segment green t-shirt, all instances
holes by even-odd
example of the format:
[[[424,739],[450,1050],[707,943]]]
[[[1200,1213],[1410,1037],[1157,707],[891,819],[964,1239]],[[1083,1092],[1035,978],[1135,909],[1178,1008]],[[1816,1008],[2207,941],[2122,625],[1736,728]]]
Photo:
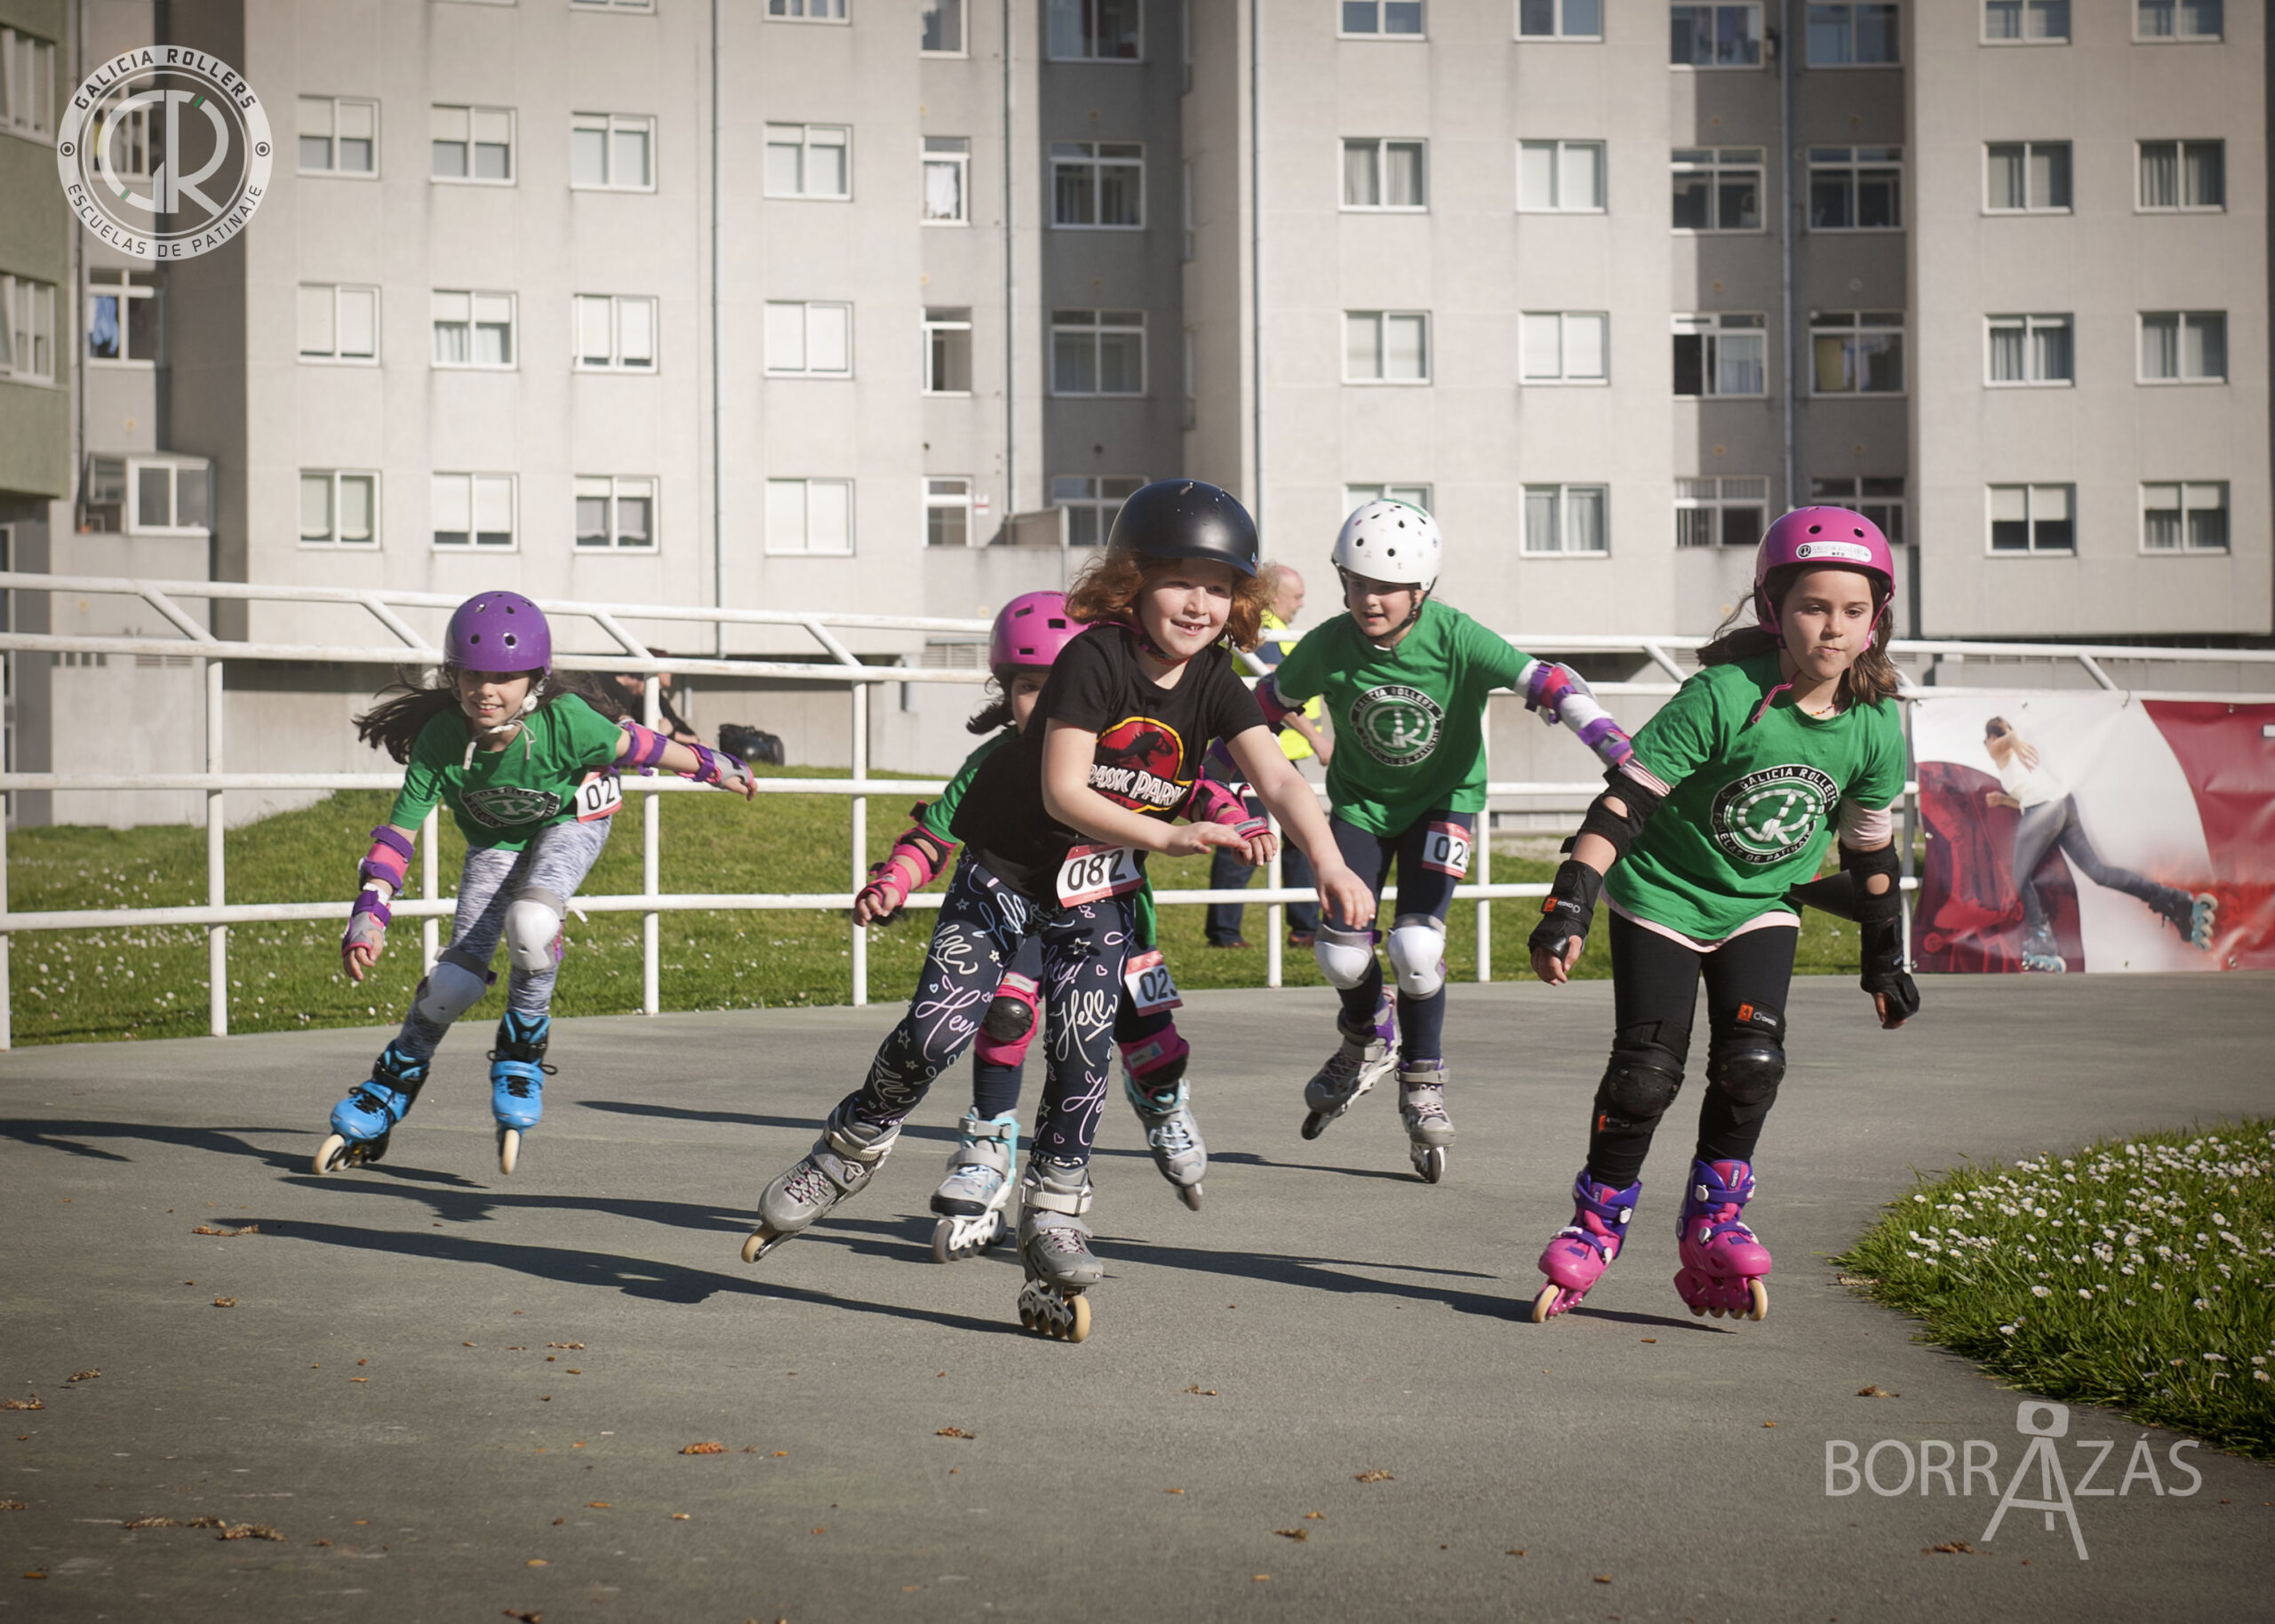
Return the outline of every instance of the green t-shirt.
[[[1688,679],[1674,697],[1635,734],[1632,763],[1672,789],[1630,850],[1608,875],[1604,893],[1625,912],[1703,942],[1716,942],[1784,903],[1790,887],[1814,878],[1836,831],[1838,806],[1845,796],[1867,811],[1887,809],[1902,792],[1907,756],[1896,706],[1886,699],[1819,719],[1806,714],[1783,693],[1753,721],[1764,698],[1780,681],[1778,657],[1773,652],[1741,663],[1710,667]]]
[[[435,715],[420,730],[388,822],[399,827],[416,828],[438,801],[447,805],[468,846],[519,851],[540,829],[574,817],[577,786],[589,771],[612,763],[619,751],[620,724],[603,718],[576,695],[565,695],[524,716],[521,728],[502,751],[467,750],[472,736],[466,716],[455,710]]]
[[[1387,651],[1369,642],[1346,612],[1307,633],[1282,660],[1273,680],[1281,700],[1291,705],[1324,695],[1337,744],[1327,771],[1327,787],[1334,815],[1377,836],[1396,837],[1433,808],[1474,813],[1484,808],[1486,775],[1483,721],[1486,696],[1496,688],[1521,688],[1534,659],[1461,612],[1431,598],[1409,633]]]

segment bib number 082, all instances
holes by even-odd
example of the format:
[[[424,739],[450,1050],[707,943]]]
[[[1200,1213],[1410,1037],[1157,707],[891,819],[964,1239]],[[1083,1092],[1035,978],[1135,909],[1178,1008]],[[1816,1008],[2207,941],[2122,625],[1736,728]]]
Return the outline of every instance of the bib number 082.
[[[1070,906],[1130,893],[1144,882],[1134,848],[1124,847],[1089,846],[1074,848],[1062,864],[1058,879],[1057,892],[1062,904]]]

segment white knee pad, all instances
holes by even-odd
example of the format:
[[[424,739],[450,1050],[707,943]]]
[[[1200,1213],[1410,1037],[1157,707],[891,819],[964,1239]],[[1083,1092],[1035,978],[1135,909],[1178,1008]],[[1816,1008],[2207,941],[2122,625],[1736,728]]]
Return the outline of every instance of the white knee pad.
[[[1388,953],[1401,991],[1411,997],[1426,999],[1435,994],[1443,987],[1446,934],[1442,924],[1427,915],[1408,915],[1396,920],[1388,936]]]
[[[562,928],[566,901],[556,894],[535,887],[523,890],[508,908],[504,932],[513,967],[524,975],[543,974],[557,964],[555,944]]]
[[[483,999],[491,983],[488,975],[446,958],[439,959],[422,983],[413,1008],[420,1017],[439,1026],[449,1026]]]
[[[1314,957],[1324,978],[1336,989],[1345,990],[1361,985],[1374,959],[1373,936],[1370,931],[1346,931],[1322,925],[1314,938]]]

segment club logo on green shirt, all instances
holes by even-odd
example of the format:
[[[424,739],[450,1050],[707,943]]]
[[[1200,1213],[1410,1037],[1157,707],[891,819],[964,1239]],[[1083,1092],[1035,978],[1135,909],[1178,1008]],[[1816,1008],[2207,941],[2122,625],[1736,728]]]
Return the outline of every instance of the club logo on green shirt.
[[[1356,698],[1349,708],[1349,719],[1353,731],[1368,753],[1386,766],[1403,767],[1420,761],[1433,753],[1445,720],[1443,707],[1427,693],[1402,683],[1377,686]]]
[[[461,796],[466,810],[475,819],[491,827],[504,830],[547,822],[561,811],[563,800],[552,792],[514,786],[495,786],[467,790]]]
[[[1785,764],[1755,770],[1725,785],[1713,798],[1709,824],[1718,847],[1734,861],[1752,865],[1769,865],[1796,855],[1809,844],[1839,798],[1839,786],[1828,774],[1803,764]]]

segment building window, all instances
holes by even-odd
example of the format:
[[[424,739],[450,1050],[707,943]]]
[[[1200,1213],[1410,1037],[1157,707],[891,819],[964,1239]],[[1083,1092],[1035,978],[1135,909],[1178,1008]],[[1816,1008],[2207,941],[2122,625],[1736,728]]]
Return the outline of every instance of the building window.
[[[55,50],[53,44],[10,28],[0,28],[0,128],[26,137],[44,141],[54,137],[54,107]]]
[[[1526,384],[1600,384],[1608,382],[1608,312],[1524,312],[1521,318],[1521,377]]]
[[[1518,36],[1521,38],[1555,38],[1593,41],[1602,39],[1602,0],[1517,0]]]
[[[572,116],[571,185],[574,189],[654,190],[654,119],[651,116],[606,114],[577,114]]]
[[[970,307],[927,307],[923,318],[923,392],[930,394],[968,395],[971,389],[972,327]]]
[[[375,546],[377,543],[376,504],[379,478],[377,473],[303,469],[299,474],[299,541],[303,546]]]
[[[594,11],[613,11],[640,12],[653,12],[653,0],[571,0],[571,9],[585,9]]]
[[[1105,544],[1123,503],[1145,482],[1140,478],[1122,476],[1061,476],[1051,479],[1050,506],[1066,510],[1066,538],[1069,546],[1093,546]]]
[[[2146,43],[2193,39],[2220,39],[2223,31],[2223,0],[2136,0],[2135,39]]]
[[[1143,227],[1143,144],[1061,140],[1050,144],[1053,185],[1053,226],[1061,227],[1136,229]]]
[[[376,175],[378,102],[371,100],[305,96],[298,100],[298,170],[303,174],[332,174],[369,177]]]
[[[1995,314],[1987,318],[1987,382],[1993,386],[2074,384],[2074,318],[2068,314]]]
[[[850,128],[842,126],[769,123],[766,128],[765,189],[769,196],[845,200],[850,197]]]
[[[513,183],[514,113],[506,108],[436,106],[430,108],[430,174],[434,179],[497,184]]]
[[[929,136],[922,139],[922,222],[928,225],[968,224],[968,192],[970,146],[969,138]]]
[[[126,489],[132,500],[127,527],[128,533],[204,537],[211,532],[212,465],[209,459],[196,458],[132,458],[126,459]]]
[[[1427,484],[1346,484],[1343,488],[1344,511],[1346,514],[1369,503],[1380,500],[1398,501],[1427,512],[1432,511],[1433,488]]]
[[[1678,396],[1764,396],[1767,393],[1767,319],[1760,314],[1725,314],[1674,315],[1672,337],[1673,393]]]
[[[767,15],[770,20],[823,22],[843,22],[847,20],[846,0],[768,0]]]
[[[931,54],[961,55],[965,53],[963,0],[922,0],[922,52]]]
[[[1411,312],[1345,311],[1345,382],[1428,383],[1430,376],[1427,314]]]
[[[1811,480],[1811,501],[1850,507],[1877,525],[1892,545],[1904,545],[1906,532],[1904,519],[1904,481],[1902,477],[1847,476]]]
[[[510,551],[515,545],[515,477],[507,474],[442,473],[433,475],[431,492],[433,545],[437,548],[475,547]]]
[[[10,275],[0,275],[0,377],[18,381],[52,383],[55,380],[55,286],[48,283]]]
[[[1984,0],[1983,37],[1985,44],[2067,44],[2070,37],[2070,0]]]
[[[1052,394],[1058,396],[1137,396],[1145,394],[1145,313],[1130,310],[1059,309],[1052,311]]]
[[[1343,140],[1343,207],[1347,210],[1386,210],[1421,211],[1426,209],[1425,142],[1417,140],[1360,138]]]
[[[379,289],[374,286],[301,284],[298,291],[299,355],[302,361],[371,364],[377,362]]]
[[[1677,478],[1675,508],[1675,545],[1681,550],[1720,545],[1752,548],[1759,545],[1764,528],[1769,481],[1762,477]]]
[[[2140,317],[2140,379],[2145,383],[2215,383],[2226,381],[2227,323],[2225,312],[2143,312]]]
[[[154,144],[162,138],[163,117],[158,131],[153,131],[150,122],[151,106],[146,105],[119,112],[107,104],[97,111],[91,148],[100,161],[124,179],[148,179],[152,175],[154,160],[164,155],[154,151]]]
[[[1990,548],[1993,553],[2065,553],[2074,552],[2073,488],[2066,484],[2022,485],[1992,485],[1989,488]]]
[[[2138,207],[2143,211],[2219,211],[2224,208],[2224,141],[2216,140],[2140,141]]]
[[[1672,153],[1672,226],[1676,230],[1699,232],[1757,231],[1762,229],[1763,162],[1760,147],[1678,149]]]
[[[89,271],[88,357],[91,363],[142,367],[152,366],[161,359],[162,300],[156,274],[114,269]]]
[[[1855,66],[1894,66],[1900,61],[1900,32],[1896,4],[1816,4],[1807,5],[1808,62],[1814,68]]]
[[[578,548],[653,552],[657,546],[656,504],[658,481],[649,476],[579,476],[575,482],[575,545]]]
[[[434,365],[443,368],[483,368],[510,370],[515,365],[515,298],[512,293],[438,290],[432,295],[432,321],[434,338]]]
[[[2225,553],[2229,548],[2228,487],[2224,482],[2175,483],[2146,483],[2142,486],[2142,547],[2147,552]]]
[[[1818,394],[1860,393],[1899,394],[1904,389],[1903,313],[1812,312],[1811,315],[1812,392]]]
[[[1696,4],[1672,5],[1671,12],[1671,66],[1704,69],[1759,68],[1762,61],[1762,6],[1758,4]]]
[[[817,479],[769,479],[766,483],[766,548],[769,554],[847,556],[853,552],[852,483],[850,480]]]
[[[851,326],[853,307],[850,303],[826,302],[769,301],[765,308],[766,372],[774,376],[849,378],[852,375]]]
[[[1996,212],[2063,212],[2071,209],[2071,149],[2070,142],[2032,142],[1992,143],[1986,146],[1986,211]]]
[[[1527,484],[1524,488],[1524,520],[1523,551],[1529,554],[1604,554],[1608,553],[1608,487],[1597,484]]]
[[[1422,0],[1339,0],[1340,32],[1345,36],[1421,38],[1425,33],[1425,7]]]
[[[1813,230],[1890,230],[1902,228],[1900,147],[1812,147],[1808,152],[1810,226]]]
[[[578,295],[574,296],[575,369],[582,370],[655,371],[658,364],[658,300],[649,296]]]
[[[1141,56],[1140,0],[1047,0],[1048,56],[1054,60],[1138,60]]]
[[[1522,211],[1602,211],[1605,207],[1605,144],[1601,141],[1535,139],[1519,142],[1519,209]]]
[[[972,512],[971,481],[967,478],[928,478],[925,482],[925,538],[927,546],[963,547],[970,545]]]

